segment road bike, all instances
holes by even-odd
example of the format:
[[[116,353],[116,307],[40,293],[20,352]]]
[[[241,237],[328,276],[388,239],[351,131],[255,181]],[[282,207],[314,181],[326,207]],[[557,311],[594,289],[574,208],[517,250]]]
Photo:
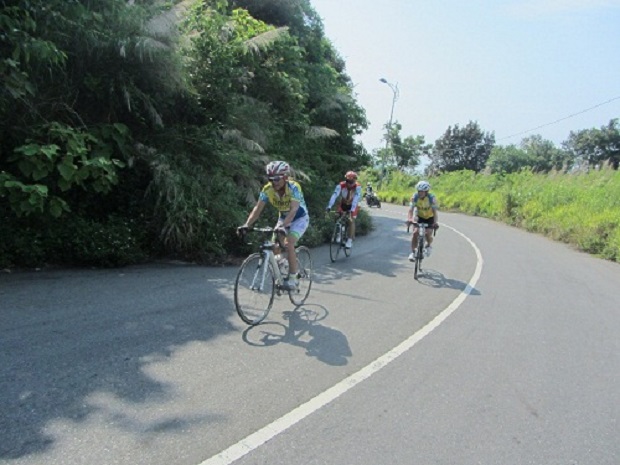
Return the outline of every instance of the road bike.
[[[418,228],[419,231],[418,240],[414,254],[414,279],[417,280],[419,275],[422,271],[422,263],[425,256],[426,250],[426,229],[430,227],[427,223],[419,223],[407,222],[407,233],[411,225]],[[434,235],[436,233],[436,229],[433,232]]]
[[[279,296],[286,292],[293,304],[297,307],[302,305],[309,295],[313,280],[311,252],[306,246],[299,246],[295,249],[298,267],[297,277],[298,285],[295,289],[284,288],[284,279],[288,274],[288,263],[284,241],[284,236],[280,231],[273,228],[251,228],[246,230],[239,230],[242,234],[254,232],[260,233],[264,238],[259,247],[259,251],[249,255],[241,265],[236,277],[234,291],[234,300],[237,313],[244,322],[250,325],[257,325],[265,319],[272,307],[275,295]]]
[[[351,248],[347,248],[346,244],[348,237],[349,230],[350,212],[336,212],[337,217],[334,226],[330,242],[330,258],[332,262],[335,262],[341,251],[344,251],[345,256],[349,257],[351,253]]]

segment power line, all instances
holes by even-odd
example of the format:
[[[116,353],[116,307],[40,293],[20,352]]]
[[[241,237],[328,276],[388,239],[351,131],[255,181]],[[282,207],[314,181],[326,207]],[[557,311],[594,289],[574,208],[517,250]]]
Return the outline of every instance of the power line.
[[[582,110],[578,112],[559,119],[549,123],[544,124],[534,128],[530,129],[517,133],[498,139],[497,140],[498,142],[504,140],[531,132],[560,122],[571,118],[576,116],[587,112],[612,102],[616,100],[620,99],[620,96],[617,96],[606,101],[598,104],[589,108]]]

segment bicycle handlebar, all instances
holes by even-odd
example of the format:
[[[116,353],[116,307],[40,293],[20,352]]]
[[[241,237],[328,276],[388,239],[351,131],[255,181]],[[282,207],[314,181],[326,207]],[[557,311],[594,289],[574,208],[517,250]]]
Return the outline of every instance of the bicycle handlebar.
[[[277,244],[283,247],[282,239],[281,238],[287,234],[284,228],[262,227],[246,227],[242,226],[237,228],[237,234],[242,241],[246,243],[245,236],[250,232],[257,232],[261,233],[265,235],[277,233]],[[249,241],[248,244],[252,244]]]
[[[270,234],[277,233],[281,235],[285,235],[286,233],[285,228],[261,227],[246,227],[242,226],[237,228],[238,234],[244,235],[250,232],[257,232],[261,233]]]
[[[337,217],[350,216],[351,216],[351,212],[349,211],[329,211],[328,214],[331,214]]]
[[[409,221],[404,222],[407,226],[407,232],[409,232],[409,228],[412,224],[414,227],[418,227],[422,226],[425,230],[427,228],[431,228],[433,227],[425,223],[420,223]],[[434,224],[436,225],[433,229],[433,236],[435,236],[438,228],[439,228],[439,224],[438,223]]]

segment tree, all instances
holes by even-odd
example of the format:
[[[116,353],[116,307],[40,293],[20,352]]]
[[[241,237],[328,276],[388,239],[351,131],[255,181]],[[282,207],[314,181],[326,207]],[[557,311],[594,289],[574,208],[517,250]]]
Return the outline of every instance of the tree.
[[[494,147],[487,163],[487,168],[494,173],[511,173],[526,168],[536,172],[541,172],[545,173],[552,170],[565,171],[571,167],[573,163],[572,155],[564,150],[556,148],[552,141],[544,140],[541,135],[535,135],[523,139],[518,147],[513,144],[506,146],[498,146]]]
[[[486,166],[491,173],[505,174],[512,173],[531,166],[531,160],[527,153],[513,144],[506,146],[495,146],[492,150]]]
[[[14,0],[0,5],[0,74],[4,77],[0,90],[0,209],[7,207],[16,216],[58,216],[84,202],[83,191],[108,192],[118,182],[118,173],[131,153],[130,132],[127,124],[158,116],[148,85],[155,82],[146,65],[140,69],[136,65],[149,61],[162,50],[152,38],[142,35],[142,26],[147,10],[138,6],[128,6],[124,0],[103,0],[99,2],[88,2],[53,0]],[[166,93],[156,92],[159,99]]]
[[[461,170],[465,169],[479,172],[484,169],[495,142],[495,138],[494,133],[484,133],[479,126],[477,122],[470,121],[465,127],[460,128],[458,124],[453,127],[449,127],[441,138],[436,141],[432,150],[429,156],[431,163],[429,167],[429,172],[445,172]]]
[[[304,56],[294,60],[289,56],[270,60],[281,65],[275,78],[298,79],[300,86],[296,95],[303,97],[304,132],[310,139],[286,127],[283,139],[276,145],[289,152],[295,157],[301,154],[308,159],[321,160],[317,168],[326,172],[319,175],[338,176],[352,168],[358,169],[370,162],[370,158],[362,145],[355,141],[355,137],[368,127],[365,111],[356,101],[353,83],[345,71],[345,62],[325,36],[321,19],[311,5],[309,0],[231,0],[231,7],[242,7],[253,17],[268,24],[287,28],[295,43],[290,45],[291,53],[294,49]],[[275,98],[270,101],[270,105],[277,105],[281,99]],[[281,115],[281,121],[292,120],[287,115]],[[283,64],[289,63],[289,68],[283,69]]]
[[[521,147],[526,153],[529,165],[534,171],[546,173],[552,170],[565,171],[571,168],[574,162],[573,156],[569,152],[555,147],[552,141],[546,140],[539,135],[535,135],[525,138],[521,142]]]
[[[402,129],[402,125],[395,122],[389,136],[390,142],[389,141],[388,151],[390,154],[389,160],[401,171],[408,170],[414,170],[420,163],[420,158],[428,153],[433,145],[425,144],[425,139],[423,135],[413,136],[408,136],[402,139],[400,132]]]
[[[599,166],[608,161],[616,171],[620,165],[620,126],[618,118],[610,120],[607,126],[603,126],[599,129],[594,128],[575,132],[571,131],[567,140],[563,143],[563,147],[574,157],[578,164],[591,167]]]

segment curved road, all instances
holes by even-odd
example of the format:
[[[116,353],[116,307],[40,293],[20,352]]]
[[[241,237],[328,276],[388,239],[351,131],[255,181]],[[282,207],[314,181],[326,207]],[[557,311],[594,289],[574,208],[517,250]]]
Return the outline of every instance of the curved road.
[[[235,316],[231,286],[237,269],[166,264],[97,271],[54,271],[0,275],[0,464],[132,464],[164,465],[283,464],[550,464],[613,465],[620,463],[620,266],[579,253],[562,244],[484,219],[443,213],[434,253],[425,263],[428,268],[417,283],[413,278],[412,264],[407,261],[409,237],[404,227],[406,208],[386,204],[382,210],[371,209],[377,230],[356,241],[352,256],[331,264],[326,246],[313,250],[316,280],[307,304],[295,310],[286,298],[278,298],[266,323],[249,329]]]

